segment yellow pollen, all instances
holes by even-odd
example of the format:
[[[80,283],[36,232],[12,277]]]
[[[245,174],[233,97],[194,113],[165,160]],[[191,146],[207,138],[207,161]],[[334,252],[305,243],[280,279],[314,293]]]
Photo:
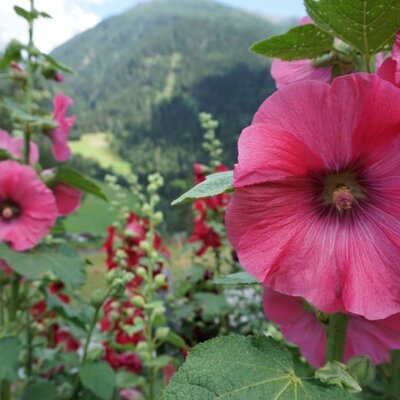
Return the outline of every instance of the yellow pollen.
[[[8,220],[13,218],[14,216],[14,212],[12,207],[6,207],[2,209],[1,214],[3,218],[4,219]]]
[[[342,184],[337,186],[332,195],[332,200],[334,204],[338,211],[343,211],[350,210],[355,200],[355,199],[348,186]]]

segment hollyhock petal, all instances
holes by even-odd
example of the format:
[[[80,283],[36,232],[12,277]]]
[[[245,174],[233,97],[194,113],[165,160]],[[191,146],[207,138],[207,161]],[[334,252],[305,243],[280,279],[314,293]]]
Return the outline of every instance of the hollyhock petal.
[[[22,139],[14,138],[7,132],[1,129],[0,130],[0,149],[3,149],[9,152],[13,156],[18,158],[22,158],[23,141]],[[30,144],[30,161],[29,159],[30,164],[38,163],[39,157],[39,150],[36,144],[31,141]]]
[[[34,170],[30,167],[22,165],[14,161],[5,161],[0,163],[0,201],[11,201],[18,205],[20,214],[15,218],[11,220],[0,219],[0,241],[8,242],[14,250],[21,251],[27,250],[35,246],[48,232],[55,222],[57,215],[57,210],[54,197],[51,192],[37,176]]]
[[[32,164],[38,163],[39,159],[39,149],[37,145],[32,141],[31,140],[30,145],[29,163]],[[14,139],[14,141],[12,145],[13,153],[11,153],[17,157],[22,158],[22,154],[24,143],[23,139]]]
[[[73,213],[79,209],[81,202],[82,196],[82,192],[76,189],[66,185],[58,183],[52,189],[54,195],[56,200],[59,216],[66,216]]]
[[[57,93],[53,100],[53,117],[56,122],[59,125],[48,134],[52,142],[53,154],[56,160],[61,161],[65,161],[71,156],[71,151],[68,145],[68,139],[69,131],[75,123],[76,118],[75,116],[67,117],[68,108],[73,104],[73,100],[61,93]]]
[[[315,214],[311,206],[309,182],[303,178],[279,183],[249,186],[244,188],[237,189],[227,209],[226,218],[227,234],[237,253],[241,264],[248,272],[266,285],[280,292],[291,295],[304,297],[324,312],[337,312],[342,310],[340,271],[335,258],[335,244],[337,232],[337,226],[326,221]]]
[[[317,368],[322,366],[325,360],[326,346],[326,331],[322,324],[317,321],[315,316],[311,311],[307,311],[301,298],[284,295],[264,287],[263,304],[264,311],[268,319],[280,326],[281,331],[285,339],[295,344],[299,347],[301,353],[313,367]]]
[[[271,66],[271,75],[275,81],[277,89],[280,89],[288,85],[300,82],[306,80],[314,80],[329,83],[332,78],[332,67],[315,67],[310,60],[284,61],[277,59],[273,59]]]
[[[299,346],[301,352],[313,367],[320,367],[324,364],[326,351],[326,330],[321,322],[319,322],[312,310],[307,308],[302,298],[289,296],[265,288],[263,299],[264,311],[268,319],[274,322],[279,326],[284,337]],[[344,356],[342,361],[347,362],[351,357],[360,356],[369,356],[375,365],[390,360],[390,351],[400,348],[400,313],[381,320],[371,321],[356,315],[348,315],[348,322]]]
[[[67,143],[68,137],[61,129],[57,128],[50,132],[49,136],[52,142],[52,147],[54,158],[58,161],[63,162],[69,159],[71,155],[71,150]]]
[[[377,71],[377,74],[380,78],[390,82],[395,85],[395,86],[400,87],[400,80],[396,80],[397,62],[393,59],[390,57],[383,62]]]
[[[235,175],[234,184],[235,188],[246,186],[258,183],[277,181],[290,176],[304,176],[311,169],[316,171],[323,170],[325,166],[323,160],[316,154],[311,151],[305,144],[290,133],[269,126],[265,124],[253,124],[242,132],[238,142],[239,154],[239,162],[235,167],[234,173]]]

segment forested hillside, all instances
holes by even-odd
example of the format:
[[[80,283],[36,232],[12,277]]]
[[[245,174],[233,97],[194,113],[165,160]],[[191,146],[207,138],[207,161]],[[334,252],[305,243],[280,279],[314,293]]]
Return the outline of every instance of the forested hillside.
[[[235,142],[239,133],[250,121],[252,115],[262,100],[275,89],[269,74],[269,61],[250,54],[248,48],[254,42],[284,29],[262,18],[206,0],[154,0],[140,4],[124,14],[107,19],[94,28],[77,36],[54,51],[54,56],[75,69],[77,73],[66,80],[65,91],[75,99],[74,112],[79,116],[73,135],[77,136],[85,132],[108,131],[113,133],[113,147],[132,164],[137,172],[144,173],[158,169],[171,180],[191,174],[191,163],[202,158],[201,148],[202,134],[197,121],[197,114],[201,111],[211,112],[220,122],[219,134],[226,147],[226,162],[233,163],[236,156]]]

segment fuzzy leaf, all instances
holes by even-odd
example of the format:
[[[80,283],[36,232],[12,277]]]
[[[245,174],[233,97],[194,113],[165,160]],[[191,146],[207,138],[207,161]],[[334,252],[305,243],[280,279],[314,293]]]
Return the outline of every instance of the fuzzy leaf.
[[[284,34],[271,37],[256,43],[251,46],[251,51],[258,54],[270,57],[277,58],[288,61],[303,59],[311,59],[319,57],[325,54],[331,50],[333,43],[333,36],[312,24],[308,24],[295,27]]]
[[[80,172],[69,167],[62,166],[57,169],[55,177],[55,181],[60,182],[77,189],[93,195],[103,200],[107,201],[107,197],[102,191],[100,187],[94,182],[82,174]]]
[[[42,53],[44,54],[42,54],[48,63],[52,65],[55,69],[60,70],[60,71],[72,74],[74,73],[74,70],[68,66],[59,62],[49,55]]]
[[[8,337],[4,337],[0,339],[0,380],[15,381],[17,377],[19,354],[21,349],[21,343],[17,337],[10,336]]]
[[[400,0],[304,0],[307,12],[316,25],[328,32],[332,35],[341,39],[354,47],[362,53],[368,55],[372,55],[384,49],[389,50],[394,41],[395,35],[399,28]]]
[[[224,193],[233,191],[233,171],[227,171],[225,172],[215,173],[207,176],[205,181],[201,182],[191,189],[172,202],[172,206],[179,205],[201,198],[205,198]]]
[[[263,399],[286,400],[348,400],[356,398],[341,388],[324,384],[315,379],[302,379],[296,375],[290,354],[286,349],[269,338],[262,337],[226,336],[216,338],[196,346],[191,352],[183,365],[174,377],[162,396],[161,400],[215,400],[219,399],[242,400],[259,400]]]
[[[23,395],[22,400],[57,400],[57,391],[54,383],[50,382],[38,382],[27,386],[24,391]]]
[[[85,263],[80,257],[79,253],[72,248],[66,245],[60,245],[52,247],[44,246],[39,246],[32,250],[24,252],[16,252],[10,249],[4,242],[0,247],[1,258],[5,260],[13,270],[30,279],[40,279],[47,273],[52,273],[60,280],[73,289],[78,289],[86,282],[86,274]]]
[[[104,361],[97,362],[87,362],[82,365],[79,371],[79,375],[82,385],[103,400],[111,400],[113,396],[114,389],[116,384],[115,374],[111,367]]]
[[[239,272],[227,275],[222,275],[218,276],[214,279],[214,283],[216,284],[229,285],[258,285],[261,283],[247,273],[247,272],[242,271],[240,272]]]

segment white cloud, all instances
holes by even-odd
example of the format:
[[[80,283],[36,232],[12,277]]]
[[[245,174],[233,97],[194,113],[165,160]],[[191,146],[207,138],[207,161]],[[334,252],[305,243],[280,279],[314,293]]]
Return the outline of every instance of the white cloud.
[[[97,14],[90,10],[91,6],[100,6],[107,0],[35,0],[35,8],[40,11],[44,11],[51,15],[52,19],[41,18],[35,22],[35,43],[37,47],[43,51],[47,52],[69,39],[78,33],[96,25],[101,19]],[[29,0],[0,0],[0,49],[4,47],[10,39],[15,38],[23,42],[27,42],[27,25],[25,21],[16,15],[13,9],[14,4],[29,9]]]

